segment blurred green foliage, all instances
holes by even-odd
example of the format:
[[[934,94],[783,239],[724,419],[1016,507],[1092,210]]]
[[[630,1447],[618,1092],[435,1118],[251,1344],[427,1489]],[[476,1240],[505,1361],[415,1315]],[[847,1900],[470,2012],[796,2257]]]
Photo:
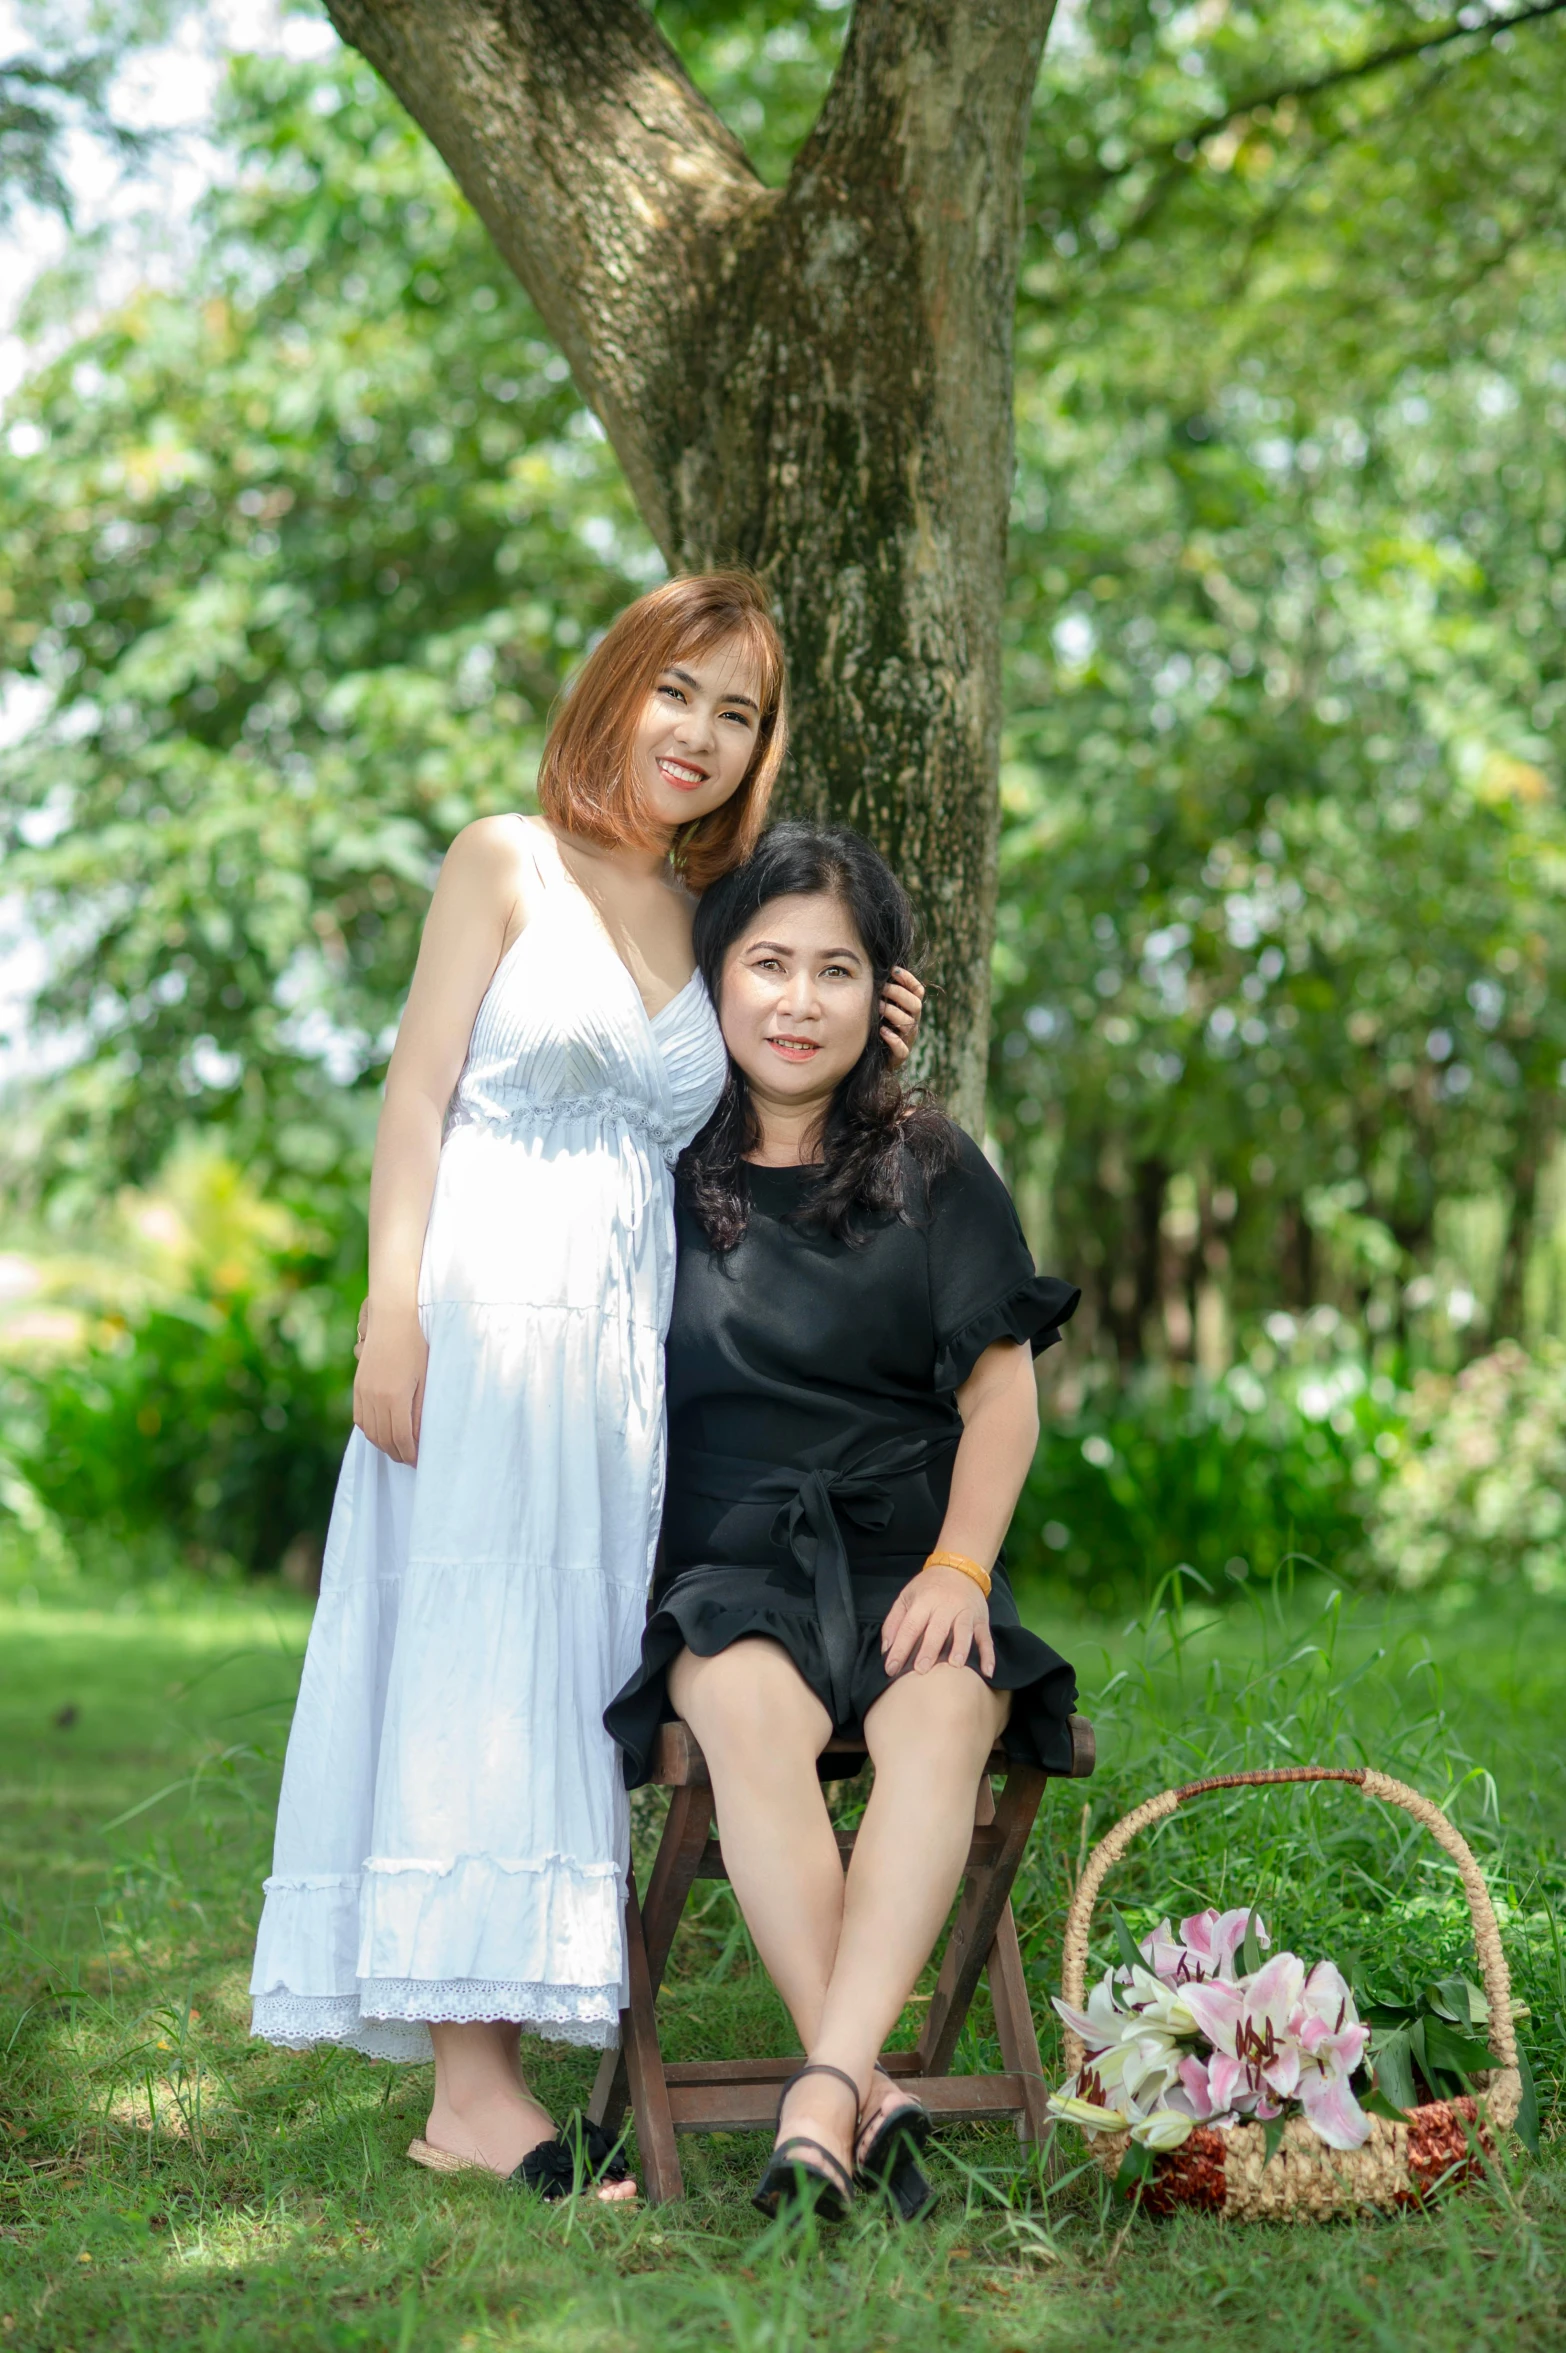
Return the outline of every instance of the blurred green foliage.
[[[1066,1584],[1092,1607],[1109,1609],[1125,1592],[1148,1591],[1167,1571],[1182,1570],[1190,1586],[1220,1600],[1255,1577],[1274,1578],[1281,1570],[1329,1567],[1334,1576],[1351,1578],[1371,1571],[1370,1526],[1386,1464],[1400,1453],[1409,1398],[1386,1374],[1371,1371],[1352,1331],[1326,1306],[1300,1322],[1284,1313],[1269,1319],[1278,1340],[1265,1376],[1246,1360],[1214,1378],[1173,1379],[1166,1368],[1148,1367],[1127,1383],[1093,1387],[1076,1411],[1050,1418],[1006,1548],[1013,1573],[1035,1583]]]
[[[1376,1561],[1388,1580],[1412,1590],[1438,1584],[1477,1591],[1514,1580],[1547,1597],[1566,1595],[1566,1347],[1549,1339],[1531,1355],[1511,1342],[1472,1362],[1456,1377],[1426,1371],[1415,1384],[1408,1424],[1408,1440],[1382,1501],[1376,1532]]]
[[[1041,79],[1026,182],[991,1129],[1039,1252],[1086,1287],[1050,1432],[1018,1527],[1017,1558],[1100,1585],[1188,1562],[1212,1583],[1293,1554],[1384,1567],[1372,1523],[1411,1387],[1513,1337],[1536,1349],[1566,1322],[1562,1155],[1566,499],[1560,176],[1551,160],[1566,82],[1566,16],[1504,30],[1411,0],[1187,10],[1160,0],[1109,0],[1058,15]],[[286,1221],[240,1300],[199,1272],[90,1351],[14,1373],[12,1459],[67,1519],[163,1520],[206,1556],[264,1562],[321,1518],[346,1414],[349,1339],[376,1094],[435,864],[462,822],[527,800],[549,707],[585,643],[659,565],[596,423],[436,158],[358,60],[234,62],[215,133],[228,167],[201,210],[182,284],[98,302],[90,257],[36,287],[26,323],[48,355],[7,404],[0,442],[0,827],[8,889],[51,959],[37,1018],[46,1075],[11,1083],[0,1156],[20,1256],[40,1270],[83,1250],[126,1185],[159,1199],[202,1145]],[[850,11],[770,0],[662,0],[657,18],[772,182],[808,133]],[[1308,1399],[1328,1376],[1359,1384],[1318,1413]],[[215,1420],[222,1468],[196,1443]]]
[[[20,1490],[2,1498],[57,1542],[86,1531],[98,1557],[106,1541],[155,1566],[173,1556],[203,1570],[274,1568],[294,1544],[293,1574],[307,1584],[316,1568],[349,1412],[354,1317],[361,1290],[362,1226],[307,1220],[260,1193],[215,1144],[189,1140],[174,1152],[154,1188],[123,1190],[86,1247],[14,1253],[0,1262],[0,1468]]]
[[[1560,1129],[1566,820],[1559,800],[1566,715],[1561,186],[1539,143],[1563,89],[1563,26],[1446,41],[1373,74],[1352,67],[1459,23],[1436,9],[1296,6],[1210,13],[1114,3],[1073,18],[1051,48],[1030,172],[1031,243],[1019,313],[1019,447],[993,1116],[1042,1234],[1087,1277],[1089,1315],[1124,1370],[1151,1356],[1220,1369],[1248,1318],[1323,1302],[1437,1356],[1561,1320],[1551,1168]]]
[[[8,590],[0,660],[47,695],[47,711],[0,770],[11,839],[7,879],[54,935],[55,965],[41,1008],[79,1048],[66,1080],[31,1098],[27,1161],[56,1199],[91,1200],[109,1169],[142,1180],[158,1165],[173,1120],[220,1124],[262,1183],[362,1181],[367,1137],[353,1091],[379,1079],[438,857],[463,822],[526,799],[547,712],[578,649],[651,572],[648,551],[598,429],[432,154],[362,66],[302,67],[270,59],[236,63],[219,124],[235,175],[209,202],[191,289],[139,292],[37,375],[15,404],[0,473],[0,557]]]

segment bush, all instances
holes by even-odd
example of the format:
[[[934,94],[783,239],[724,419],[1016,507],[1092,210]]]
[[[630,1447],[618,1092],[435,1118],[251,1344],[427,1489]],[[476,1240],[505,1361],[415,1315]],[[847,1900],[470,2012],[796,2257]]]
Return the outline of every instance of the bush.
[[[1406,1397],[1386,1375],[1373,1375],[1358,1354],[1338,1353],[1322,1361],[1268,1362],[1270,1347],[1215,1380],[1150,1372],[1123,1388],[1100,1389],[1069,1417],[1047,1426],[1008,1540],[1008,1561],[1019,1578],[1065,1579],[1088,1606],[1105,1607],[1146,1589],[1173,1566],[1186,1564],[1215,1592],[1303,1556],[1343,1578],[1370,1565],[1369,1524],[1387,1458],[1397,1450]],[[1311,1335],[1306,1332],[1300,1354],[1309,1357]]]
[[[1406,1450],[1382,1497],[1374,1534],[1374,1559],[1389,1580],[1406,1588],[1504,1583],[1521,1579],[1538,1594],[1566,1594],[1566,1346],[1545,1340],[1532,1355],[1509,1341],[1452,1377],[1423,1373],[1414,1385]]]
[[[350,1413],[353,1322],[362,1284],[357,1235],[331,1235],[285,1205],[262,1199],[234,1163],[209,1146],[186,1143],[175,1152],[153,1190],[124,1193],[91,1248],[39,1250],[7,1259],[12,1310],[0,1325],[0,1390],[5,1405],[7,1501],[19,1517],[43,1513],[49,1525],[119,1538],[174,1537],[192,1565],[273,1568],[296,1538],[312,1545],[324,1532]]]

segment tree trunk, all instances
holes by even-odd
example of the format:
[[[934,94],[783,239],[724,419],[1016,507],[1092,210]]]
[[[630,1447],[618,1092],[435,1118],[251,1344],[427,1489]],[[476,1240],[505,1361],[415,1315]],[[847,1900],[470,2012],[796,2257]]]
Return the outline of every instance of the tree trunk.
[[[1508,1169],[1508,1205],[1494,1299],[1490,1315],[1487,1342],[1490,1346],[1503,1339],[1522,1340],[1524,1328],[1526,1276],[1535,1238],[1539,1184],[1555,1123],[1552,1099],[1531,1092],[1526,1098]]]
[[[770,582],[788,649],[796,721],[785,806],[859,826],[889,855],[920,908],[931,997],[919,1066],[969,1126],[982,1119],[995,887],[1001,612],[1011,459],[1011,331],[1021,227],[1021,167],[1033,86],[1053,0],[859,0],[832,89],[784,190],[766,190],[637,0],[327,0],[337,29],[373,63],[439,148],[560,344],[613,443],[644,516],[672,568],[746,561]]]
[[[1161,1229],[1169,1172],[1163,1160],[1153,1157],[1136,1162],[1123,1185],[1105,1201],[1098,1230],[1106,1239],[1101,1285],[1103,1321],[1111,1334],[1121,1375],[1126,1377],[1149,1356],[1159,1299],[1163,1241]]]

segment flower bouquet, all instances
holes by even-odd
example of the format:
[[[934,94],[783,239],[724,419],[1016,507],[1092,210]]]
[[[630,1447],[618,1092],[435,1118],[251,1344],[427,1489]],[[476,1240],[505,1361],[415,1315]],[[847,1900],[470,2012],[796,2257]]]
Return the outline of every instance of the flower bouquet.
[[[1082,2128],[1096,2162],[1154,2213],[1189,2204],[1243,2218],[1303,2216],[1417,2204],[1439,2184],[1470,2178],[1523,2105],[1509,1983],[1489,1894],[1469,1848],[1438,1808],[1418,1793],[1369,1769],[1298,1768],[1223,1776],[1165,1792],[1122,1819],[1089,1857],[1067,1919],[1062,1996],[1054,2003],[1067,2028],[1068,2080],[1048,2103],[1055,2118]],[[1412,2031],[1375,2012],[1361,2020],[1350,1987],[1334,1963],[1271,1950],[1269,1931],[1253,1909],[1207,1910],[1172,1926],[1168,1918],[1138,1943],[1117,1913],[1120,1960],[1084,1998],[1089,1920],[1101,1881],[1137,1833],[1196,1795],[1224,1787],[1343,1780],[1414,1815],[1455,1860],[1468,1898],[1484,1978],[1489,2047],[1471,2036],[1419,2041],[1454,2062],[1459,2092],[1409,2105],[1411,2077],[1392,2063],[1396,2038]],[[1386,2081],[1379,2081],[1374,2035],[1386,2037]]]
[[[1137,1946],[1117,1912],[1114,1919],[1125,1959],[1095,1986],[1084,2011],[1057,1997],[1054,2006],[1088,2053],[1080,2070],[1049,2102],[1052,2113],[1091,2134],[1127,2134],[1130,2146],[1164,2153],[1181,2147],[1200,2123],[1226,2130],[1245,2116],[1275,2127],[1274,2146],[1290,2113],[1300,2113],[1323,2144],[1339,2150],[1357,2149],[1369,2138],[1370,2120],[1353,2088],[1371,2033],[1357,2015],[1352,1991],[1330,1960],[1308,1966],[1289,1951],[1262,1960],[1272,1938],[1254,1909],[1210,1910],[1183,1920],[1175,1933],[1168,1918]]]

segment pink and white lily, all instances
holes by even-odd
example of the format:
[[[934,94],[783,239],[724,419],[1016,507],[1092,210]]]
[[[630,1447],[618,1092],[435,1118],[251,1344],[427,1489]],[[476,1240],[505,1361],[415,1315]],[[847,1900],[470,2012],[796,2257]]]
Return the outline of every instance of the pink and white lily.
[[[1059,2120],[1073,2123],[1091,2136],[1101,2132],[1125,2132],[1129,2127],[1132,2119],[1126,2113],[1062,2089],[1050,2095],[1047,2105],[1050,2114]]]
[[[1349,2080],[1362,2061],[1371,2030],[1358,2020],[1351,1991],[1333,1963],[1323,1961],[1310,1971],[1290,2027],[1301,2055],[1297,2097],[1312,2128],[1327,2145],[1344,2150],[1360,2147],[1369,2136],[1370,2122],[1353,2094]]]
[[[1090,1993],[1086,2011],[1077,2010],[1057,1997],[1053,2006],[1091,2051],[1107,2049],[1130,2036],[1157,2032],[1176,2038],[1190,2038],[1199,2029],[1180,1991],[1146,1969],[1110,1971]]]
[[[1210,2094],[1215,2103],[1250,2108],[1261,2115],[1276,2114],[1278,2105],[1296,2092],[1300,2058],[1290,2036],[1289,2021],[1304,1988],[1305,1968],[1295,1955],[1281,1952],[1248,1977],[1232,1982],[1213,1980],[1187,1986],[1184,1997],[1213,2053],[1208,2069]]]
[[[1233,1982],[1236,1974],[1235,1960],[1253,1921],[1258,1944],[1266,1950],[1272,1941],[1265,1925],[1249,1906],[1219,1913],[1214,1907],[1182,1920],[1176,1937],[1167,1918],[1142,1941],[1140,1948],[1150,1970],[1167,1983],[1175,1985],[1217,1977]],[[1131,1974],[1124,1970],[1119,1974],[1123,1982]]]
[[[1085,2012],[1056,1997],[1054,2007],[1086,2046],[1091,2059],[1082,2072],[1081,2087],[1085,2097],[1097,2096],[1089,2087],[1090,2076],[1099,2092],[1133,2118],[1147,2113],[1178,2078],[1180,2042],[1195,2033],[1195,2022],[1166,1987],[1141,1970],[1132,1995],[1148,2005],[1122,2008],[1116,2000],[1112,1972],[1091,1990]]]
[[[1196,2128],[1195,2120],[1164,2106],[1146,2117],[1134,2121],[1130,2127],[1131,2140],[1158,2153],[1169,2152],[1182,2146]]]
[[[1184,1998],[1214,2054],[1208,2063],[1208,2095],[1212,2102],[1265,2118],[1278,2114],[1284,2101],[1297,2097],[1316,2133],[1330,2146],[1346,2149],[1362,2145],[1370,2126],[1348,2083],[1368,2041],[1368,2030],[1357,2021],[1349,1988],[1332,1963],[1319,1963],[1309,1973],[1296,1955],[1281,1952],[1248,1978],[1231,1985],[1215,1981],[1186,1987]]]

